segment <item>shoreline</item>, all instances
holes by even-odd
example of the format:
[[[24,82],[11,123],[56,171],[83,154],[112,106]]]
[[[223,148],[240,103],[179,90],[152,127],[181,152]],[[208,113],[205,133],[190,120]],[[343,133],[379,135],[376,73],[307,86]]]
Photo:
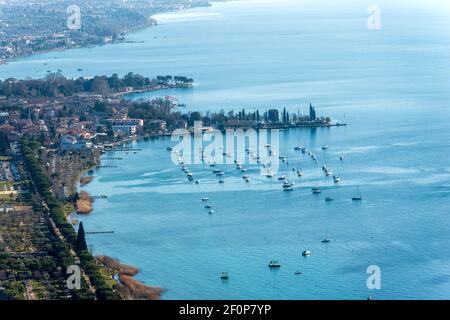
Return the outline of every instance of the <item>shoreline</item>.
[[[113,273],[113,279],[117,282],[118,286],[117,291],[123,300],[160,300],[162,295],[166,290],[160,287],[147,285],[133,278],[140,272],[138,268],[130,265],[122,264],[119,259],[114,258],[104,255],[94,256],[96,261],[100,263],[105,268]],[[94,212],[93,204],[94,198],[87,192],[80,189],[92,182],[95,178],[94,176],[85,176],[93,168],[88,168],[82,171],[75,181],[78,192],[83,199],[76,200],[76,207],[72,218],[71,225],[75,220],[78,224],[78,217],[79,215],[83,216]],[[113,148],[107,151],[112,151],[122,145],[135,141],[140,141],[152,137],[167,136],[167,134],[156,134],[154,135],[146,135],[126,138],[111,144]],[[89,182],[85,184],[81,184],[81,179],[89,177]],[[80,212],[78,205],[80,200],[80,205],[87,211],[85,212]],[[101,165],[101,155],[97,166]],[[70,219],[70,215],[66,218]]]
[[[161,296],[165,289],[155,286],[149,286],[133,278],[141,271],[139,269],[133,266],[121,263],[119,259],[104,255],[100,255],[95,257],[98,263],[100,263],[113,274],[113,278],[117,281],[118,287],[118,291],[121,297],[126,300],[160,300]]]
[[[65,47],[56,48],[50,49],[46,49],[37,51],[30,54],[26,54],[5,59],[0,61],[0,66],[9,64],[24,59],[39,55],[42,55],[54,52],[60,52],[79,49],[84,49],[100,47],[110,45],[125,43],[141,43],[141,41],[130,40],[126,38],[126,36],[140,32],[158,25],[157,22],[153,17],[161,14],[172,13],[183,11],[187,11],[192,9],[201,8],[207,8],[211,7],[211,4],[215,2],[229,2],[226,0],[223,1],[217,0],[208,3],[208,5],[203,5],[195,6],[187,8],[179,8],[175,10],[162,10],[162,11],[153,13],[148,19],[148,23],[144,25],[133,27],[127,30],[124,30],[125,34],[124,39],[119,39],[111,41],[106,43],[92,44],[81,45],[74,47],[69,48]],[[156,21],[156,25],[154,22],[152,21]]]

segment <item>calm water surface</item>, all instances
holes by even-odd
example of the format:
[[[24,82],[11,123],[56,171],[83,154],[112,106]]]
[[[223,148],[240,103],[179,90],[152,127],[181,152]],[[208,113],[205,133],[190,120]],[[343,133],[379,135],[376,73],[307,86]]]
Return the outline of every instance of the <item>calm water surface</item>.
[[[280,182],[262,177],[254,164],[248,166],[252,181],[246,184],[234,166],[225,167],[225,184],[220,185],[208,166],[189,166],[193,173],[203,182],[199,185],[189,183],[179,167],[172,163],[166,147],[174,144],[167,138],[133,144],[143,150],[137,153],[114,152],[105,157],[123,157],[123,160],[104,160],[119,167],[95,170],[96,179],[84,189],[94,195],[107,194],[109,199],[96,200],[93,214],[81,218],[88,231],[115,230],[113,235],[92,235],[87,238],[97,254],[111,255],[143,269],[137,278],[147,283],[168,288],[163,299],[365,299],[368,295],[388,299],[448,298],[450,293],[450,233],[449,102],[449,12],[432,2],[425,7],[423,1],[400,8],[391,2],[380,1],[383,21],[381,31],[368,31],[366,27],[366,7],[357,2],[344,1],[339,7],[313,1],[251,1],[216,4],[212,7],[159,16],[160,25],[129,36],[144,43],[123,44],[33,56],[0,67],[0,77],[40,77],[59,68],[69,76],[138,72],[150,76],[158,74],[177,74],[192,77],[198,82],[194,89],[135,95],[132,99],[145,99],[168,94],[175,95],[192,110],[212,111],[221,109],[286,107],[293,112],[305,112],[310,100],[316,105],[318,113],[349,122],[348,127],[282,131],[280,136],[281,154],[289,158],[290,166],[284,165],[280,174],[287,174],[300,162],[306,176],[300,179],[291,175],[296,185],[294,192],[282,192]],[[342,183],[336,187],[309,158],[293,150],[300,140],[342,177]],[[379,265],[382,271],[382,290],[370,291],[366,286],[368,265]],[[210,217],[201,200],[208,195],[217,212]],[[272,259],[279,260],[283,267],[276,271],[270,271],[266,264]],[[360,189],[363,203],[353,203],[350,199]],[[310,187],[322,187],[322,196],[312,196]],[[229,271],[230,281],[222,282],[219,278],[221,271]],[[312,250],[311,257],[302,258],[301,250]],[[320,243],[327,233],[332,242],[327,245]],[[327,205],[323,199],[330,194],[335,200]],[[320,151],[323,144],[331,146],[327,152]],[[338,161],[342,151],[346,160]],[[303,275],[293,275],[299,269]]]

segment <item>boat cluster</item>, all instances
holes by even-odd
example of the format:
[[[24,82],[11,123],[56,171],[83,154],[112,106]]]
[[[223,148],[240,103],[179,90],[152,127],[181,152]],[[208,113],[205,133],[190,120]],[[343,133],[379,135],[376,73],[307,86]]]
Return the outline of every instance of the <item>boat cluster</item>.
[[[259,166],[265,170],[265,176],[269,179],[273,179],[275,175],[271,168],[272,166],[272,162],[263,163],[258,155],[249,148],[246,148],[245,151]],[[167,147],[167,150],[173,153],[177,156],[177,160],[180,166],[181,170],[185,173],[188,180],[196,184],[200,184],[200,180],[195,178],[193,173],[188,168],[182,160],[179,151],[174,149],[171,147]],[[212,167],[212,172],[218,179],[219,184],[225,184],[225,171],[217,167],[217,163],[210,161],[205,161],[204,153],[201,147],[200,149],[202,162],[208,164],[211,169]],[[282,183],[281,188],[285,191],[290,191],[294,190],[295,183],[288,176],[282,175],[276,179]],[[334,184],[338,184],[341,183],[341,177],[330,169],[324,161],[324,163],[321,168],[325,176],[333,179]],[[251,183],[251,176],[247,173],[248,171],[240,161],[234,160],[235,169],[242,174],[242,179],[247,183]],[[318,156],[312,151],[306,147],[295,146],[294,150],[299,151],[303,154],[308,156],[317,166],[319,163]],[[305,175],[299,163],[297,166],[292,166],[292,172],[294,172],[297,177],[301,178]],[[268,144],[264,146],[271,157],[277,156],[276,151],[272,150],[270,145]],[[289,166],[289,160],[284,155],[279,155],[278,158],[281,162],[288,166]],[[321,188],[314,187],[311,192],[316,195],[322,193]],[[352,197],[352,201],[361,201],[362,199],[359,194],[356,196]],[[329,147],[325,145],[321,147],[322,151],[328,151]],[[326,202],[330,202],[333,200],[331,196],[327,196],[325,200]],[[345,159],[342,153],[339,158],[340,162]],[[228,152],[223,152],[223,156],[230,156]]]
[[[208,197],[203,197],[202,200],[203,203],[207,203],[204,206],[204,208],[208,210],[209,215],[211,215],[215,212],[212,205],[210,204],[209,199]]]

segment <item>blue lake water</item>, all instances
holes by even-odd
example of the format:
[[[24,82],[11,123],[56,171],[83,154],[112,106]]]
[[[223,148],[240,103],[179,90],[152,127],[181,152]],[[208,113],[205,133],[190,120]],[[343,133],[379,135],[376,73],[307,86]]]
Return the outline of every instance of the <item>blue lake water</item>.
[[[188,182],[180,168],[172,163],[166,147],[175,143],[163,138],[134,144],[143,151],[133,153],[115,152],[106,156],[125,159],[103,161],[119,167],[95,170],[96,179],[84,189],[93,194],[108,194],[108,199],[96,200],[93,214],[80,218],[88,231],[115,230],[113,235],[92,235],[87,238],[97,254],[111,255],[143,269],[137,278],[149,284],[168,288],[163,299],[364,299],[370,295],[380,299],[448,298],[450,293],[450,220],[449,115],[450,77],[448,73],[450,49],[449,9],[438,2],[413,2],[401,8],[392,1],[378,1],[382,14],[382,30],[370,31],[366,28],[366,6],[356,2],[344,1],[338,6],[319,1],[291,1],[232,2],[157,17],[161,25],[129,36],[138,42],[39,55],[23,59],[0,67],[0,78],[44,77],[47,70],[62,69],[64,74],[73,76],[135,72],[150,76],[160,74],[178,74],[195,78],[197,85],[192,89],[134,95],[133,100],[173,94],[191,110],[213,111],[222,109],[286,107],[293,112],[305,112],[310,100],[317,108],[317,113],[350,123],[348,127],[288,130],[280,134],[280,153],[289,159],[291,166],[283,165],[280,174],[291,172],[292,165],[301,162],[305,177],[296,179],[294,192],[282,192],[280,182],[260,176],[256,166],[248,166],[252,181],[246,184],[234,166],[225,167],[225,184],[219,184],[207,165],[188,166],[202,182],[199,186]],[[305,144],[343,178],[338,187],[307,157],[293,150],[299,141]],[[382,289],[370,291],[366,285],[368,265],[379,265],[382,273]],[[201,199],[208,195],[216,212],[210,217]],[[270,271],[266,264],[273,259],[279,260],[283,267],[276,271]],[[354,204],[350,199],[359,189],[364,200]],[[230,280],[224,283],[218,277],[223,270],[229,272]],[[311,187],[321,187],[324,192],[319,196],[311,195]],[[307,259],[300,255],[305,248],[313,252]],[[320,243],[327,233],[332,242],[327,245]],[[333,203],[324,203],[327,194],[334,198]],[[323,144],[331,146],[327,152],[320,149]],[[338,161],[342,152],[346,160]],[[303,275],[293,275],[299,269]]]

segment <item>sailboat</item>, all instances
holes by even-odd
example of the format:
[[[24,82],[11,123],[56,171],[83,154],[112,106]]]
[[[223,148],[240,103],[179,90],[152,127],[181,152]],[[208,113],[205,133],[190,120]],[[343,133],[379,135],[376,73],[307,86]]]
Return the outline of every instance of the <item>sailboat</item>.
[[[301,166],[300,161],[299,163],[299,169],[297,171],[297,175],[298,177],[302,177],[303,175],[302,167]]]
[[[301,151],[302,149],[302,147],[300,147],[300,138],[298,138],[298,143],[296,147],[293,149],[296,151]]]
[[[321,243],[330,243],[331,241],[328,237],[327,232],[326,235],[325,239],[322,240]]]
[[[352,196],[352,201],[362,201],[361,192],[360,194],[359,190],[358,188],[357,195],[353,197]]]

